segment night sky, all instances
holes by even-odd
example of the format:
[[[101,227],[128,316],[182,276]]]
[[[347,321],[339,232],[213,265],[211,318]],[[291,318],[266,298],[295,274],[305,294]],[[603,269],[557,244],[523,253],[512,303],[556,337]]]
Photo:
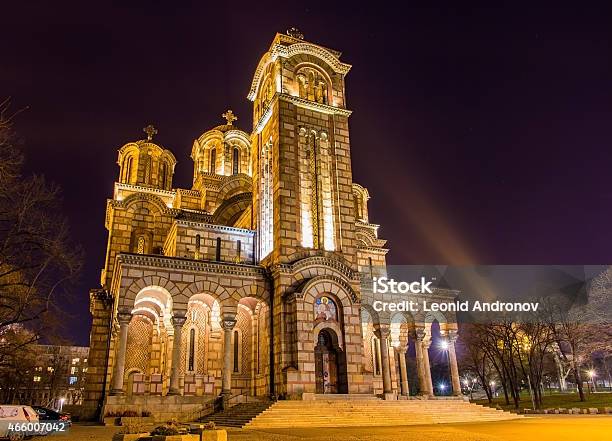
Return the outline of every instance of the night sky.
[[[581,8],[544,7],[536,9],[518,5],[484,8],[469,7],[463,2],[416,2],[416,6],[368,1],[367,6],[331,1],[321,4],[299,1],[266,5],[262,2],[130,2],[132,6],[96,6],[94,2],[22,2],[4,5],[0,13],[3,48],[0,69],[0,97],[12,96],[14,110],[29,106],[17,119],[17,129],[25,142],[28,172],[42,173],[63,187],[63,209],[70,220],[76,241],[86,250],[85,268],[68,311],[75,317],[68,332],[79,345],[89,343],[88,289],[98,287],[108,235],[104,227],[105,198],[110,197],[117,174],[117,149],[127,142],[144,138],[142,128],[150,122],[160,129],[155,141],[173,151],[178,160],[173,186],[190,188],[193,167],[189,156],[193,140],[209,128],[222,123],[221,113],[231,107],[239,118],[237,126],[251,132],[251,107],[246,97],[256,65],[276,34],[294,25],[304,33],[306,40],[343,51],[342,60],[354,66],[346,80],[348,107],[354,111],[350,121],[354,180],[370,189],[370,221],[381,224],[380,236],[389,240],[388,262],[394,264],[592,264],[611,262],[612,250],[612,46],[612,11],[576,1]]]

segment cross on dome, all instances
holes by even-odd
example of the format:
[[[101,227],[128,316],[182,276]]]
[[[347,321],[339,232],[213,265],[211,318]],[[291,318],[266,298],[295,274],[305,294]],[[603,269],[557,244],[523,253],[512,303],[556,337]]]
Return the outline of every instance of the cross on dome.
[[[151,141],[154,135],[155,135],[159,132],[158,131],[153,125],[150,124],[143,128],[143,133],[144,131],[147,135],[147,141]]]
[[[233,125],[233,121],[238,120],[238,118],[234,115],[232,110],[228,110],[228,111],[222,114],[222,117],[226,119],[229,126]]]

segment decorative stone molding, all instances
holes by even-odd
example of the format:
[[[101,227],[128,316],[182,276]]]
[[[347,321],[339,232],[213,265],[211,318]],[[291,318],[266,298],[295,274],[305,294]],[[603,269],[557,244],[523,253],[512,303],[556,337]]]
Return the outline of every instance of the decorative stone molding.
[[[320,284],[326,284],[330,286],[336,285],[338,287],[343,290],[353,304],[359,303],[359,297],[352,287],[344,280],[339,277],[331,275],[320,275],[322,276],[317,276],[310,279],[305,283],[301,290],[302,295],[309,293],[315,287]],[[333,289],[333,286],[330,290],[326,285],[326,289],[321,292],[317,291],[317,295],[329,291],[339,297],[342,302],[342,299],[338,291]],[[343,303],[343,307],[348,307],[351,305]]]
[[[348,117],[352,114],[351,110],[317,102],[291,95],[283,93],[278,94],[278,99],[284,101],[292,103],[300,107],[330,115],[338,115]]]
[[[223,318],[220,323],[224,331],[229,331],[233,330],[237,322],[238,321],[234,318]]]
[[[223,262],[217,262],[205,261],[183,258],[152,255],[143,255],[127,253],[122,253],[117,256],[118,263],[117,267],[124,265],[139,267],[145,266],[168,269],[183,270],[198,272],[202,272],[253,277],[263,277],[265,273],[265,269],[259,266],[244,264],[234,264]]]
[[[129,324],[133,317],[132,313],[127,311],[122,310],[117,313],[117,319],[120,326],[127,325]]]
[[[174,314],[171,319],[171,320],[173,327],[182,327],[185,323],[187,319],[185,315],[179,314]]]

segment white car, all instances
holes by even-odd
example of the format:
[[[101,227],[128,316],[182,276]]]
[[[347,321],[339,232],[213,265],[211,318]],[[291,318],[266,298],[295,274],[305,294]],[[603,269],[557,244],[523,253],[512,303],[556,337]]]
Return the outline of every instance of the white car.
[[[38,415],[31,406],[24,405],[0,405],[0,439],[8,439],[11,441],[19,441],[32,436],[40,432],[39,421]]]

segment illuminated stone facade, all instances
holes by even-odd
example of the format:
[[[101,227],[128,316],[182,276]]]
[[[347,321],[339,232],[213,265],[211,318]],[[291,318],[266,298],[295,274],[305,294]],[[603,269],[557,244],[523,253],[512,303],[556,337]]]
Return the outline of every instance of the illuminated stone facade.
[[[378,226],[369,222],[367,189],[353,182],[348,121],[351,111],[345,108],[344,78],[351,66],[340,61],[340,53],[303,40],[299,34],[277,35],[257,67],[248,97],[254,104],[252,133],[238,129],[232,111],[224,113],[227,123],[207,131],[195,140],[190,154],[194,164],[192,189],[174,189],[172,183],[176,157],[153,141],[154,128],[146,127],[147,139],[126,144],[119,151],[119,179],[107,204],[106,227],[110,233],[100,289],[91,291],[93,321],[89,375],[85,399],[90,410],[117,411],[135,407],[159,415],[172,408],[174,416],[186,417],[212,398],[234,396],[304,398],[314,393],[383,394],[389,399],[408,394],[405,365],[393,363],[395,354],[405,353],[409,335],[416,337],[422,353],[433,318],[379,315],[371,308],[372,296],[361,289],[362,278],[385,271],[385,241],[378,238]],[[422,395],[432,394],[431,377],[426,374],[426,358],[421,355],[418,362]],[[446,317],[434,317],[446,325]]]

